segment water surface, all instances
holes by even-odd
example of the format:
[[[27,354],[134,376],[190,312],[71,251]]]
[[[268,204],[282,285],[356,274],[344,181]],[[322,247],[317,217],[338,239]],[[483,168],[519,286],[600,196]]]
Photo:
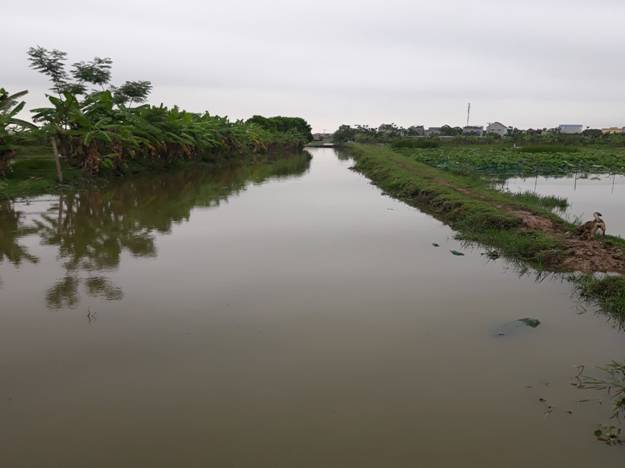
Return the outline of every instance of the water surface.
[[[555,467],[623,467],[623,451],[596,443],[591,431],[610,416],[608,405],[577,400],[604,396],[582,392],[569,385],[579,363],[592,367],[623,356],[624,336],[608,318],[580,307],[568,283],[521,272],[503,261],[489,262],[480,249],[461,246],[447,227],[417,210],[385,196],[331,149],[314,149],[312,161],[302,158],[209,174],[191,170],[128,181],[106,191],[46,197],[4,205],[1,212],[0,273],[0,466],[14,467],[322,467]],[[502,337],[495,333],[503,323],[523,317],[539,318],[541,326]],[[452,256],[450,249],[462,250],[466,256]]]
[[[570,221],[578,220],[585,221],[592,219],[592,214],[596,211],[602,213],[607,224],[609,234],[625,237],[625,175],[597,174],[589,175],[574,175],[566,177],[551,177],[515,178],[509,179],[503,184],[503,189],[515,192],[533,192],[543,195],[553,195],[565,198],[569,201],[569,208],[562,215]]]

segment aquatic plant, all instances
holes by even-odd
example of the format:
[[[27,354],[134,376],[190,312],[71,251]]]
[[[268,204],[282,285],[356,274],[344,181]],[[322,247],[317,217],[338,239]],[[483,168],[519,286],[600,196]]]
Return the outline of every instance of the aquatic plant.
[[[436,148],[396,147],[403,155],[437,168],[463,174],[471,174],[500,177],[540,175],[565,175],[582,172],[599,173],[625,173],[625,149],[617,147],[583,146],[576,148],[565,146],[531,146],[516,148],[510,145],[498,144],[486,144],[472,145],[449,143]]]
[[[625,362],[613,361],[606,366],[599,369],[601,373],[598,377],[583,376],[582,382],[585,388],[607,391],[611,398],[613,403],[613,412],[612,417],[618,419],[625,416]]]

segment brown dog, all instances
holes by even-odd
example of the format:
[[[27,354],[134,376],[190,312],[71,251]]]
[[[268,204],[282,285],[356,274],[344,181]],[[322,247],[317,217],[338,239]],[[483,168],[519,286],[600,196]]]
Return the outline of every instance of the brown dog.
[[[603,237],[604,237],[606,233],[606,225],[602,218],[602,214],[598,212],[594,212],[593,217],[594,219],[583,224],[578,227],[577,230],[578,235],[583,238],[589,240],[594,238],[600,230]]]

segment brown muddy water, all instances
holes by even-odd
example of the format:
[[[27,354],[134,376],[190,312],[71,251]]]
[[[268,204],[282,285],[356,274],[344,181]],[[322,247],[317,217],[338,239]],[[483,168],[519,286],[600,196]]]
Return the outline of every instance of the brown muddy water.
[[[585,174],[583,175],[572,175],[565,177],[552,177],[514,178],[508,179],[499,188],[513,192],[533,192],[542,195],[553,195],[567,199],[569,203],[567,210],[560,214],[569,221],[579,220],[584,221],[591,220],[595,211],[602,213],[607,224],[609,234],[625,238],[625,176],[613,174]]]
[[[604,394],[579,390],[570,385],[580,363],[590,368],[624,356],[625,338],[612,321],[575,300],[571,286],[555,277],[541,280],[503,260],[488,261],[480,248],[469,248],[454,240],[452,231],[428,215],[385,196],[331,149],[314,149],[312,161],[302,158],[208,175],[196,170],[132,180],[103,192],[49,196],[2,205],[0,254],[0,467],[9,467],[387,467],[623,467],[625,451],[596,442],[591,432],[611,414]],[[520,327],[501,337],[496,332],[504,323],[526,316],[541,320],[538,328]],[[450,249],[462,251],[466,256],[452,256]]]

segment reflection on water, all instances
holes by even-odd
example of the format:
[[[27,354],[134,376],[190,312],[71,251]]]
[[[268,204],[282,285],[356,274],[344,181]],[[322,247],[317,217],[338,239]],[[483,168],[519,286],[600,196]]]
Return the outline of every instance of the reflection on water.
[[[497,188],[514,192],[533,192],[543,195],[553,195],[565,198],[569,201],[569,207],[563,215],[567,219],[571,221],[580,220],[585,221],[591,219],[593,212],[598,211],[602,213],[608,227],[608,234],[625,237],[625,176],[609,174],[576,174],[566,177],[510,178]]]
[[[314,149],[313,160],[299,159],[209,175],[192,171],[129,181],[107,191],[44,198],[6,205],[3,215],[0,313],[0,468],[250,467],[297,468],[462,467],[623,467],[623,453],[596,443],[591,432],[611,415],[609,405],[596,403],[597,394],[569,385],[583,363],[588,370],[623,355],[623,334],[600,315],[579,312],[570,285],[557,277],[520,271],[502,259],[489,261],[482,248],[462,245],[448,227],[420,211],[384,195],[332,149]],[[541,323],[535,328],[517,327],[500,337],[496,331],[527,316]]]
[[[141,258],[156,257],[155,234],[168,234],[174,225],[189,220],[191,209],[198,207],[217,207],[231,195],[238,193],[251,183],[261,183],[271,178],[282,178],[304,174],[309,166],[309,154],[302,154],[268,163],[209,171],[188,168],[156,176],[147,176],[122,182],[107,191],[66,193],[54,197],[48,196],[23,202],[0,201],[0,261],[7,261],[17,266],[24,262],[37,263],[40,259],[19,241],[28,236],[36,237],[41,245],[54,246],[64,273],[47,291],[46,301],[49,308],[76,307],[79,302],[79,289],[82,285],[86,294],[111,300],[123,299],[122,289],[107,278],[106,272],[118,267],[123,252]]]

